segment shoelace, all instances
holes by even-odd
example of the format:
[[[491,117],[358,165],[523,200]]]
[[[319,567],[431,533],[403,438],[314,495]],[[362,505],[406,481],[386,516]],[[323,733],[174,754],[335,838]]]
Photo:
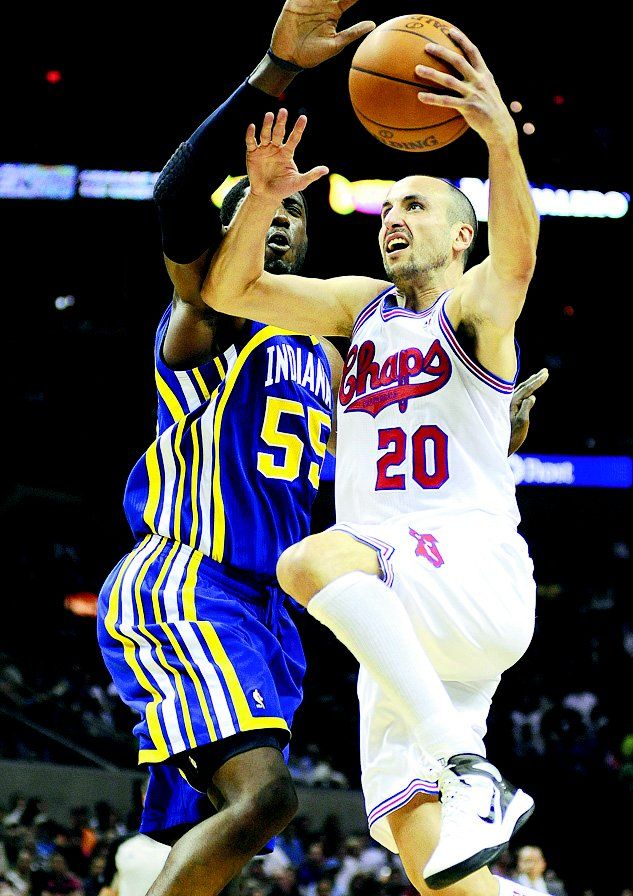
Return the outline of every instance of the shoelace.
[[[472,804],[468,798],[466,790],[473,786],[462,780],[448,767],[442,770],[439,779],[439,785],[441,794],[442,816],[442,839],[446,834],[446,829],[460,823],[460,819],[465,816],[472,818]]]

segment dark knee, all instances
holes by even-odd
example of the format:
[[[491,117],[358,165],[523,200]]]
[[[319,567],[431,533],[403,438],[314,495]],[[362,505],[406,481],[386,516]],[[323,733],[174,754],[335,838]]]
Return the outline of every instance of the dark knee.
[[[254,807],[258,816],[272,820],[279,831],[283,830],[292,820],[296,814],[299,806],[297,794],[289,774],[278,777],[261,788],[254,797]]]
[[[239,813],[240,822],[238,836],[242,850],[255,852],[266,841],[280,832],[292,821],[298,809],[298,799],[291,777],[287,774],[273,778],[242,795],[236,808]]]

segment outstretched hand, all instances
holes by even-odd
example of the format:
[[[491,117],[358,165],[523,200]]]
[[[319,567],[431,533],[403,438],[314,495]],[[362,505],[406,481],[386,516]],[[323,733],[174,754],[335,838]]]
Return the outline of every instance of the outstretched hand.
[[[299,172],[294,160],[294,153],[301,139],[307,123],[306,115],[300,115],[287,139],[285,139],[288,111],[282,107],[275,116],[270,111],[265,115],[258,140],[256,136],[256,128],[254,124],[249,125],[246,134],[246,159],[251,195],[277,202],[277,204],[292,194],[301,190],[328,173],[328,168],[324,166],[317,166],[304,173]]]
[[[276,55],[303,68],[311,68],[334,56],[351,43],[375,29],[375,23],[368,19],[337,32],[339,19],[358,0],[286,0],[274,29],[271,42],[271,48]]]
[[[528,432],[530,412],[536,400],[534,393],[545,383],[549,375],[547,368],[543,368],[515,388],[513,394],[510,407],[511,435],[508,453],[510,455],[516,452],[524,442]]]
[[[470,127],[486,141],[494,139],[498,135],[511,136],[516,134],[516,127],[507,107],[502,98],[498,87],[479,50],[471,40],[457,28],[452,28],[449,33],[450,38],[463,52],[463,56],[454,50],[434,43],[426,44],[425,51],[456,71],[457,76],[441,72],[432,67],[416,65],[415,74],[456,95],[441,94],[425,91],[423,84],[417,98],[425,104],[456,110],[462,115]]]

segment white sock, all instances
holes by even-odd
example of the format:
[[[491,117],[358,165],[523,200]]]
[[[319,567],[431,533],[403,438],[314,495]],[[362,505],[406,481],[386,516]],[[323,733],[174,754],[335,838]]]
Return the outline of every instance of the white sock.
[[[494,877],[499,881],[499,896],[546,896],[541,892],[510,880],[501,877],[495,874]]]
[[[480,753],[481,748],[471,729],[462,719],[454,707],[439,677],[415,634],[410,620],[402,604],[391,590],[375,576],[356,570],[331,582],[311,599],[308,605],[308,612],[332,631],[390,696],[411,728],[414,737],[422,748],[435,759],[448,758],[457,753],[471,752]]]

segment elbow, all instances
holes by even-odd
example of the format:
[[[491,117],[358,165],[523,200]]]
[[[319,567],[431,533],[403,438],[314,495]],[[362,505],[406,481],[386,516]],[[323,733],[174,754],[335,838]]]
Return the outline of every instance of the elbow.
[[[217,312],[222,313],[231,313],[227,306],[227,299],[226,290],[222,290],[222,278],[211,272],[209,272],[203,284],[201,291],[201,296],[205,304]]]
[[[500,269],[498,273],[499,278],[507,283],[512,283],[519,287],[527,287],[533,277],[536,265],[536,250],[535,249],[528,249],[504,268]]]
[[[192,176],[192,163],[191,159],[192,153],[190,146],[186,143],[181,143],[161,171],[154,185],[153,192],[153,200],[159,207],[176,194],[186,188]]]
[[[224,272],[221,268],[216,270],[212,268],[207,275],[200,293],[205,304],[217,312],[229,315],[239,315],[239,309],[247,303],[248,284],[237,282],[234,276]]]

